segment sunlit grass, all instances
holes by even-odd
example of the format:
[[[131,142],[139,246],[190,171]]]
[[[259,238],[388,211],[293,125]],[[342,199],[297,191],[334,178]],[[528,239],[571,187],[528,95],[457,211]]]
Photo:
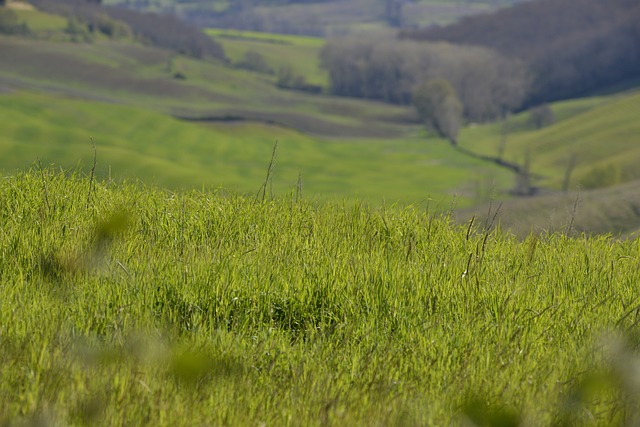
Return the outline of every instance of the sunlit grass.
[[[593,174],[604,173],[608,170],[617,171],[617,178],[613,177],[610,182],[604,179],[600,186],[596,181],[589,185],[595,187],[614,184],[640,178],[636,165],[640,155],[640,146],[637,142],[640,131],[640,123],[637,119],[637,113],[640,109],[640,93],[633,91],[605,97],[598,97],[557,103],[551,106],[556,116],[556,123],[543,129],[534,130],[528,122],[528,112],[522,113],[509,119],[507,126],[508,131],[504,154],[505,159],[522,165],[528,151],[531,163],[531,172],[541,177],[539,184],[559,190],[563,182],[566,170],[571,162],[575,160],[575,169],[572,174],[571,187],[591,183]],[[461,145],[477,152],[496,156],[501,139],[501,124],[496,124],[468,127],[461,132],[460,141]]]
[[[105,182],[38,168],[0,179],[0,397],[0,421],[44,421],[69,425],[192,425],[196,424],[251,425],[452,425],[463,412],[473,419],[496,419],[506,413],[515,422],[544,425],[581,422],[586,411],[597,424],[612,426],[635,418],[633,409],[625,409],[624,393],[635,393],[633,384],[616,381],[631,373],[635,354],[616,341],[603,343],[601,334],[614,328],[636,333],[640,248],[638,241],[612,242],[607,237],[571,239],[562,235],[531,237],[521,242],[497,230],[452,225],[446,218],[423,209],[373,208],[364,203],[312,202],[295,191],[284,197],[262,201],[221,192],[177,192]],[[475,223],[490,223],[491,214]]]
[[[302,178],[304,193],[311,198],[328,199],[362,199],[375,203],[429,204],[445,211],[451,203],[466,206],[489,197],[492,189],[511,185],[511,178],[508,173],[479,161],[459,155],[445,141],[425,138],[420,134],[403,138],[324,138],[312,136],[274,125],[247,122],[201,124],[183,122],[160,114],[137,108],[25,93],[0,96],[0,124],[4,130],[0,138],[0,166],[6,171],[27,167],[38,159],[44,164],[55,164],[69,169],[79,164],[87,171],[93,160],[92,140],[96,144],[99,160],[97,172],[101,178],[138,180],[174,188],[222,188],[252,194],[260,187],[273,145],[279,140],[278,156],[273,185],[276,194],[285,194]]]

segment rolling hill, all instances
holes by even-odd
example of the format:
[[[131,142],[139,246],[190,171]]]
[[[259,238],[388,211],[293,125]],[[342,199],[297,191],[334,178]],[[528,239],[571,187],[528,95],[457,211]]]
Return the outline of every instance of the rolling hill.
[[[97,176],[105,180],[131,180],[175,189],[186,188],[217,188],[254,195],[264,181],[274,143],[278,141],[277,161],[272,186],[274,192],[281,195],[289,193],[300,179],[305,197],[316,199],[361,199],[375,204],[390,203],[429,205],[439,210],[446,210],[453,203],[467,207],[485,195],[469,192],[473,187],[469,171],[473,171],[488,182],[499,182],[508,185],[511,174],[479,161],[458,156],[446,142],[434,139],[428,143],[419,135],[394,139],[355,138],[326,138],[316,137],[278,126],[261,123],[189,123],[141,108],[27,92],[15,92],[0,95],[0,125],[4,131],[0,138],[0,168],[6,173],[27,168],[36,162],[71,169],[79,168],[88,174],[92,164],[95,143],[98,161]]]
[[[640,156],[640,123],[637,119],[637,113],[640,109],[640,91],[636,90],[615,95],[554,103],[552,107],[558,122],[540,130],[531,129],[527,112],[513,117],[505,124],[508,130],[504,158],[521,165],[528,153],[532,175],[537,177],[537,184],[544,189],[542,195],[515,199],[499,193],[493,203],[494,208],[502,200],[499,218],[502,225],[523,238],[530,232],[550,232],[567,230],[570,225],[573,232],[627,234],[640,230],[640,172],[637,167]],[[501,124],[466,128],[462,133],[461,144],[466,148],[485,155],[496,155],[500,141]],[[459,221],[467,221],[473,216],[484,218],[489,207],[483,205],[471,210],[459,212]],[[568,189],[561,192],[563,185]]]
[[[187,1],[165,0],[153,0],[145,2],[133,2],[125,0],[105,0],[104,4],[138,8],[145,10],[176,14],[203,27],[232,28],[268,32],[322,36],[331,36],[361,33],[390,33],[394,30],[389,25],[386,15],[386,0],[276,1],[255,1],[236,2],[225,0],[199,0]],[[394,24],[409,27],[451,23],[458,20],[462,17],[490,11],[523,0],[472,0],[461,2],[454,2],[443,0],[419,0],[410,2],[399,2],[401,9],[399,21]]]
[[[220,30],[210,30],[227,51],[231,62],[195,59],[128,40],[95,39],[92,43],[68,43],[61,18],[35,11],[20,11],[21,15],[36,31],[33,38],[2,37],[0,54],[8,60],[0,62],[2,125],[6,131],[0,139],[1,167],[6,173],[38,162],[89,171],[93,157],[92,138],[98,152],[98,175],[104,179],[136,179],[173,188],[221,188],[252,194],[262,185],[273,145],[279,140],[278,160],[272,188],[280,194],[292,191],[301,175],[305,195],[316,198],[361,198],[375,203],[430,204],[447,211],[451,204],[468,208],[492,198],[509,199],[514,180],[512,173],[488,162],[463,156],[444,141],[424,133],[411,108],[277,88],[277,75],[240,70],[235,65],[248,52],[260,52],[271,68],[305,62],[295,70],[311,82],[321,84],[326,77],[313,59],[321,45],[320,39]],[[576,163],[570,177],[570,188],[611,186],[639,179],[636,168],[638,124],[634,114],[640,103],[638,92],[629,91],[551,104],[556,123],[539,131],[530,126],[528,112],[508,118],[504,159],[520,164],[528,152],[532,173],[543,193],[560,191],[569,161]],[[470,125],[461,131],[460,146],[478,154],[495,155],[501,139],[501,124]],[[613,187],[592,194],[601,201],[620,190]],[[633,229],[633,221],[627,218],[623,227],[612,223],[610,230]]]

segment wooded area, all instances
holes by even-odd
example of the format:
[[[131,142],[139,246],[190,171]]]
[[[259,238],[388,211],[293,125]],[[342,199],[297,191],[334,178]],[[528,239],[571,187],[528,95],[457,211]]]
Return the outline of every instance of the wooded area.
[[[121,35],[133,35],[144,42],[175,51],[179,53],[197,58],[212,57],[220,59],[225,59],[224,51],[221,45],[206,35],[198,28],[174,16],[165,14],[147,13],[117,7],[101,6],[97,0],[30,0],[36,7],[44,11],[67,16],[70,21],[70,25],[88,33],[98,31],[110,37],[117,37]]]
[[[409,104],[418,86],[427,81],[440,78],[448,80],[464,107],[464,115],[471,121],[489,121],[500,117],[506,112],[519,107],[526,96],[530,80],[527,70],[520,61],[511,59],[487,48],[462,46],[445,43],[424,43],[395,40],[377,40],[356,38],[330,40],[321,53],[322,63],[329,73],[332,94],[380,100],[393,103]]]
[[[636,0],[538,0],[525,3],[490,14],[468,17],[457,23],[446,27],[402,31],[401,38],[428,41],[445,41],[458,44],[481,46],[494,49],[506,56],[518,58],[526,63],[534,78],[532,89],[525,103],[532,104],[584,95],[601,88],[640,76],[640,3]]]

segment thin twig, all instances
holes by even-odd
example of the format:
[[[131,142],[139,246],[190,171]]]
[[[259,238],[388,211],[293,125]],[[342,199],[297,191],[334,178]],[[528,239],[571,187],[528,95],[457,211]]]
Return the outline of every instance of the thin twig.
[[[258,191],[256,195],[257,200],[260,196],[260,192],[262,192],[262,201],[264,202],[266,196],[267,188],[272,178],[272,172],[275,165],[276,153],[277,155],[278,140],[276,140],[273,148],[272,153],[271,159],[268,166],[266,177],[264,182]]]
[[[94,153],[93,163],[91,171],[90,176],[89,188],[87,198],[87,210],[89,207],[93,185],[95,171],[97,160],[97,152],[95,142],[93,138],[91,138],[92,146]]]
[[[573,207],[570,216],[570,221],[567,227],[565,235],[569,236],[571,234],[574,222],[576,216],[577,208],[579,202],[580,194],[580,187],[578,187],[574,201]]]
[[[468,242],[471,232],[472,228],[474,224],[476,217],[477,216],[473,215],[469,223],[468,229],[467,230],[466,239]]]
[[[296,187],[296,202],[299,202],[300,198],[301,200],[302,194],[303,186],[301,173],[299,171]]]
[[[48,192],[45,179],[44,172],[41,165],[40,159],[38,159],[37,162],[38,168],[40,172],[42,181],[43,190],[45,205],[50,213],[51,209],[48,197]]]

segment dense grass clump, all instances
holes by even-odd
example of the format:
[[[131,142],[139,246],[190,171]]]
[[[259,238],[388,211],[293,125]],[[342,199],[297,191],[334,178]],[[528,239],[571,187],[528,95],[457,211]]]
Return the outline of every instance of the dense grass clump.
[[[0,413],[8,423],[46,421],[78,425],[447,425],[465,416],[480,423],[501,419],[510,425],[594,422],[607,426],[634,421],[635,407],[625,397],[638,390],[629,373],[635,373],[633,347],[603,344],[604,331],[620,330],[633,337],[638,319],[639,244],[635,241],[613,243],[607,238],[571,239],[559,234],[518,241],[499,231],[481,232],[473,226],[460,227],[422,210],[386,208],[373,209],[359,203],[310,203],[292,196],[268,201],[219,193],[176,193],[126,184],[96,183],[76,175],[36,170],[0,179]]]

